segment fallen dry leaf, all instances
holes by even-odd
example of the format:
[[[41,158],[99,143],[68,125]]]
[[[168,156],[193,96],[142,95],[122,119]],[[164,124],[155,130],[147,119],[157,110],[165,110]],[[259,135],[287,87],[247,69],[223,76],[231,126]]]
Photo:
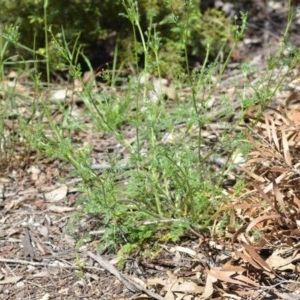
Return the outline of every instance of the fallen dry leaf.
[[[46,294],[42,296],[43,297],[37,300],[46,300],[50,299],[50,295],[51,294],[47,293]]]
[[[235,271],[224,271],[220,268],[213,268],[207,271],[208,274],[222,282],[226,282],[235,284],[249,287],[253,286],[255,287],[259,287],[259,284],[251,279]]]
[[[270,267],[255,250],[254,248],[247,244],[243,243],[243,246],[246,251],[254,261],[260,265],[265,271],[271,272],[273,270]]]
[[[264,221],[268,220],[272,220],[280,218],[280,215],[276,214],[273,214],[269,215],[263,215],[256,218],[250,222],[246,229],[246,232],[248,232],[258,224]]]
[[[209,274],[208,273],[206,280],[204,292],[202,294],[200,298],[202,300],[209,299],[212,295],[214,291],[213,284],[213,283],[217,282],[218,279],[213,276]]]
[[[168,280],[167,284],[164,286],[162,290],[164,291],[171,292],[182,292],[186,294],[198,294],[203,293],[204,288],[200,286],[195,283],[190,281],[186,281],[185,279],[181,278],[177,278],[174,280]]]
[[[29,256],[32,260],[34,257],[34,250],[31,243],[31,239],[29,231],[26,227],[25,229],[25,234],[23,238],[22,239],[22,243],[24,251],[24,256],[27,257]]]
[[[5,277],[5,279],[4,280],[0,280],[0,285],[15,283],[16,283],[22,279],[24,277],[22,276],[12,276],[10,277]]]
[[[287,249],[276,249],[272,254],[266,261],[273,269],[282,271],[287,270],[291,270],[295,271],[296,270],[296,266],[292,263],[299,260],[300,258],[300,253],[297,252],[294,254],[291,253],[289,256],[285,257],[282,256],[286,256]]]
[[[65,185],[63,185],[58,188],[52,191],[48,192],[44,194],[45,199],[49,202],[57,202],[63,200],[66,196],[68,192],[68,187]]]
[[[286,134],[284,129],[281,130],[282,137],[282,141],[283,153],[285,160],[286,164],[290,167],[292,167],[292,159],[291,154],[289,149],[289,145]]]
[[[52,205],[48,205],[47,208],[48,210],[53,212],[60,213],[68,212],[78,210],[75,208],[71,207],[67,207]]]

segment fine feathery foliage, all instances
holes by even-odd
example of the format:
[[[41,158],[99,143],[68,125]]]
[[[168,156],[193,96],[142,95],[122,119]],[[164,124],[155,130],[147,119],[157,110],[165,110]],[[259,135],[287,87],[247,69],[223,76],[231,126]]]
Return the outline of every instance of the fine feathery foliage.
[[[271,79],[274,65],[270,63],[269,69],[265,71],[265,77],[255,86],[245,87],[239,98],[240,113],[233,107],[231,99],[225,96],[217,99],[220,105],[212,106],[211,101],[219,84],[225,73],[232,54],[246,27],[247,16],[242,13],[240,25],[234,26],[217,11],[210,11],[203,25],[204,53],[201,67],[190,70],[190,54],[198,56],[197,42],[201,13],[195,9],[196,1],[163,1],[165,13],[158,11],[158,4],[153,3],[152,10],[144,10],[148,1],[143,1],[140,8],[137,1],[125,0],[120,3],[122,8],[115,17],[130,23],[133,41],[130,45],[130,64],[133,72],[122,75],[124,52],[120,55],[118,47],[115,48],[112,69],[101,72],[101,79],[107,87],[99,90],[94,79],[85,81],[79,63],[80,56],[92,71],[90,60],[81,52],[82,46],[78,37],[70,44],[65,29],[54,32],[55,25],[49,3],[45,0],[42,13],[37,13],[44,28],[44,41],[43,52],[39,46],[31,48],[20,39],[18,28],[7,24],[1,35],[1,78],[5,82],[5,70],[13,63],[20,62],[18,71],[25,70],[28,77],[32,79],[34,93],[19,95],[17,83],[9,86],[1,85],[1,93],[6,100],[6,105],[0,115],[1,146],[0,151],[1,159],[6,159],[14,136],[7,136],[4,126],[11,113],[15,113],[10,124],[18,128],[18,139],[42,155],[68,162],[73,168],[73,172],[82,179],[80,187],[83,193],[79,203],[84,211],[75,217],[78,221],[83,214],[90,214],[101,220],[99,227],[104,230],[100,247],[129,252],[150,242],[176,241],[190,228],[209,229],[228,201],[228,193],[224,192],[223,184],[226,177],[235,166],[235,157],[246,148],[243,135],[238,128],[247,110],[256,104],[265,107],[278,89],[287,72],[280,73],[274,83]],[[55,104],[60,114],[59,122],[53,112],[53,106],[45,95],[51,95],[51,65],[57,59],[52,56],[52,49],[69,72],[69,78],[80,85],[76,92],[84,105],[84,117],[73,114],[73,103]],[[122,153],[106,153],[106,159],[109,163],[108,167],[94,168],[92,155],[94,144],[77,141],[75,136],[81,131],[89,131],[92,135],[109,137],[122,149]],[[16,49],[29,51],[34,59],[14,60],[12,56],[7,56],[6,50],[13,45]],[[46,69],[46,85],[41,81],[37,66],[41,52]],[[207,130],[217,119],[221,130],[210,139]],[[29,115],[22,114],[19,108],[21,102],[32,110]],[[171,86],[165,86],[164,77],[172,74],[173,81]],[[227,221],[225,214],[218,225],[218,231],[223,229]],[[147,24],[141,24],[141,13],[147,12]],[[245,64],[240,68],[246,78],[250,71]],[[278,61],[283,57],[281,51],[271,59]],[[160,29],[168,28],[170,34],[164,35]],[[232,117],[236,120],[231,123],[222,120]],[[283,62],[290,70],[293,66]],[[256,92],[247,93],[246,88]]]

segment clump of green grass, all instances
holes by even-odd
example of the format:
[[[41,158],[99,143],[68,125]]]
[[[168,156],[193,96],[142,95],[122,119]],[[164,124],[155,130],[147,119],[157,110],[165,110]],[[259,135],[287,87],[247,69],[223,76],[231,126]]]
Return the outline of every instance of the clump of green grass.
[[[166,99],[163,89],[162,73],[166,73],[160,59],[161,36],[155,24],[150,22],[146,33],[142,30],[138,8],[136,1],[123,1],[125,16],[131,24],[136,42],[133,54],[136,58],[135,71],[124,78],[118,76],[120,67],[117,47],[115,53],[113,71],[105,73],[103,77],[115,92],[103,91],[93,91],[93,82],[83,83],[81,70],[77,62],[80,56],[80,46],[75,42],[71,49],[63,30],[59,38],[48,31],[47,12],[48,6],[44,6],[44,22],[46,45],[45,57],[47,68],[47,83],[45,88],[40,87],[39,74],[31,72],[36,92],[32,98],[32,115],[25,122],[21,133],[32,148],[49,157],[55,157],[68,162],[82,179],[81,189],[83,193],[80,202],[84,214],[90,213],[96,216],[101,216],[105,231],[101,241],[101,246],[113,250],[123,249],[123,253],[132,251],[150,242],[176,241],[192,227],[201,230],[210,228],[218,211],[229,200],[222,187],[222,182],[232,165],[231,155],[239,149],[242,138],[235,133],[239,122],[226,125],[221,137],[209,146],[203,136],[205,126],[224,116],[234,113],[229,99],[225,97],[223,101],[224,110],[217,114],[212,113],[209,103],[223,77],[236,44],[243,35],[246,24],[247,15],[242,15],[242,25],[235,27],[231,35],[232,44],[227,56],[217,55],[215,61],[210,61],[212,48],[208,45],[201,68],[190,70],[186,38],[191,34],[189,25],[194,16],[187,17],[185,27],[181,21],[179,29],[174,22],[174,29],[182,31],[182,40],[177,45],[185,65],[185,70],[179,69],[173,85],[181,92],[182,87],[189,88],[189,92],[181,99]],[[83,89],[80,93],[92,131],[105,134],[122,145],[126,158],[125,165],[120,163],[119,157],[106,153],[111,167],[97,172],[91,165],[92,144],[74,144],[73,137],[77,131],[85,127],[72,114],[72,109],[59,108],[63,111],[63,121],[58,125],[52,117],[50,104],[41,96],[44,89],[51,91],[50,78],[51,54],[47,51],[49,39],[70,73],[70,78],[81,81]],[[273,83],[269,79],[273,76],[271,67],[263,80],[268,83],[268,94],[260,83],[253,88],[256,92],[252,99],[241,94],[241,119],[249,103],[253,105],[259,103],[266,104],[279,88],[285,73]],[[212,166],[212,162],[227,156],[227,160],[217,171]],[[23,46],[14,39],[12,32],[1,37],[17,46]],[[152,81],[146,79],[152,74],[156,74],[156,81],[159,86],[155,88]],[[1,52],[1,71],[4,78],[4,69],[7,65]],[[0,128],[3,134],[3,121],[8,117],[7,112],[0,119]],[[141,51],[143,55],[143,68],[139,69]],[[132,133],[128,135],[126,128],[132,128]],[[276,59],[279,63],[281,52]],[[88,65],[88,59],[83,56]],[[33,57],[36,52],[32,50]]]

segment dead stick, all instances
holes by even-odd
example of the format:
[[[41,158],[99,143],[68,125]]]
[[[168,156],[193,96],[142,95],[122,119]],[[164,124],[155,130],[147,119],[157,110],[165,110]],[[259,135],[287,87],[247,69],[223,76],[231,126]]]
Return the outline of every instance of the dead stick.
[[[100,264],[100,266],[108,271],[112,274],[132,292],[142,292],[157,300],[165,300],[165,298],[164,298],[158,294],[151,291],[129,280],[116,269],[113,265],[106,261],[100,256],[95,255],[90,252],[86,252],[89,256]]]

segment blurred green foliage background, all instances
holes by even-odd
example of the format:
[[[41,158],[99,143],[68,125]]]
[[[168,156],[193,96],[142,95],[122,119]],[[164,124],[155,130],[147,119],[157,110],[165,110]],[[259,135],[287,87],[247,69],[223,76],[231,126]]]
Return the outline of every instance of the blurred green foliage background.
[[[201,12],[199,0],[141,0],[137,1],[129,0],[100,0],[52,0],[48,1],[42,0],[0,0],[0,29],[4,34],[8,25],[17,26],[19,31],[19,43],[41,54],[45,54],[45,28],[49,33],[49,41],[47,46],[51,48],[51,38],[59,39],[63,30],[65,39],[72,48],[79,35],[79,43],[83,48],[86,55],[90,60],[94,69],[100,68],[107,63],[112,62],[115,49],[118,44],[118,59],[125,67],[133,63],[134,59],[133,43],[140,40],[140,36],[134,37],[132,26],[127,18],[122,15],[126,12],[125,7],[135,2],[138,6],[142,29],[148,36],[155,31],[155,36],[160,39],[159,59],[162,65],[162,70],[167,70],[168,74],[177,72],[182,65],[186,49],[193,62],[200,61],[205,55],[206,48],[209,43],[211,50],[210,56],[213,57],[225,43],[230,42],[232,31],[231,21],[220,11],[213,9],[207,9]],[[25,59],[32,58],[32,54],[22,48],[10,46],[6,54],[7,57],[18,55]],[[60,58],[55,52],[55,47],[48,50],[52,57],[52,69],[61,69]],[[142,49],[139,55],[143,56]]]

